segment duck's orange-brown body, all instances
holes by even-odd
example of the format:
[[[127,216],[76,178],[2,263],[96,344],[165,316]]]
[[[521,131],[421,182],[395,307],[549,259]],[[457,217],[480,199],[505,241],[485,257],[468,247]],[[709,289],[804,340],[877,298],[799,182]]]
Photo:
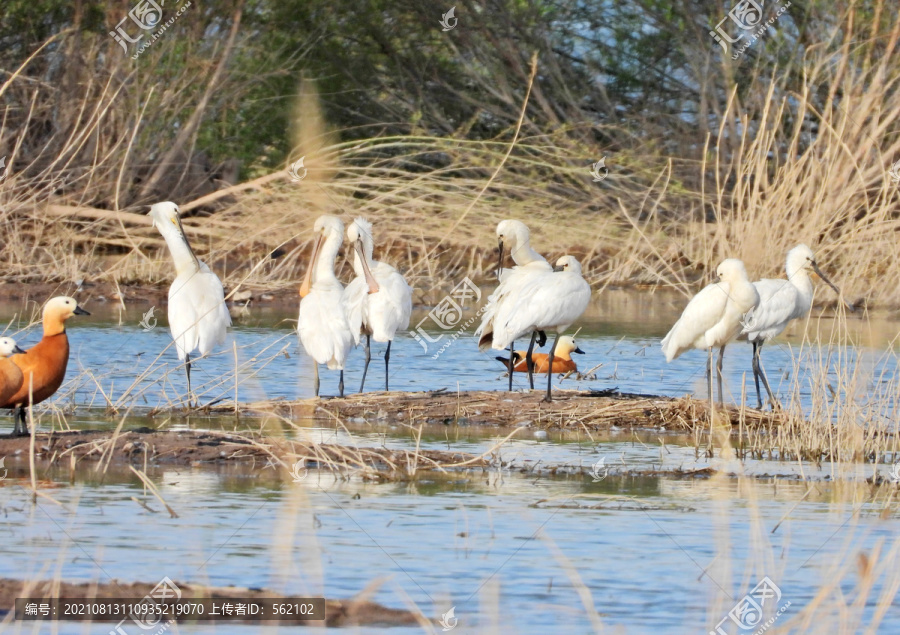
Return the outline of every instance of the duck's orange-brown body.
[[[38,404],[54,394],[63,382],[65,376],[69,354],[69,345],[64,327],[60,323],[61,331],[51,335],[47,335],[47,325],[45,320],[44,335],[38,344],[22,354],[17,354],[9,358],[22,371],[23,379],[19,389],[0,406],[6,408],[11,408],[19,405],[26,406],[29,400],[29,387],[30,381],[32,386],[32,404]]]
[[[577,371],[576,363],[567,355],[563,358],[555,354],[552,369],[552,373],[562,373],[572,371]],[[532,357],[534,364],[534,373],[544,373],[548,372],[549,353],[533,353]],[[526,351],[515,351],[514,356],[514,372],[527,372]]]
[[[0,359],[0,403],[6,403],[9,399],[15,395],[22,385],[23,381],[23,374],[20,368],[14,362],[9,359]]]

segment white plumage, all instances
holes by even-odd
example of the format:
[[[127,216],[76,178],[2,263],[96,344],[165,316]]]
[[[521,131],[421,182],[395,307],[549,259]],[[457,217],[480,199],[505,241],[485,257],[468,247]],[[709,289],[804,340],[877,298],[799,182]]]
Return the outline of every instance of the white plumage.
[[[183,230],[177,205],[171,202],[162,202],[152,206],[149,213],[155,225],[165,240],[173,259],[177,275],[168,291],[168,318],[171,332],[179,359],[185,361],[188,384],[188,396],[192,398],[190,383],[191,355],[196,349],[202,357],[224,342],[231,318],[224,300],[224,290],[220,280],[193,252]]]
[[[365,335],[365,365],[360,390],[362,392],[370,359],[370,339],[388,344],[385,354],[385,391],[389,389],[388,379],[391,344],[397,330],[408,328],[412,307],[412,290],[402,275],[389,264],[373,260],[374,243],[371,223],[362,218],[358,218],[347,227],[348,242],[354,246],[353,268],[357,276],[348,285],[344,293],[344,306],[348,322],[356,346]]]
[[[522,286],[526,285],[531,277],[539,274],[552,272],[553,268],[543,257],[530,247],[530,231],[525,224],[517,220],[507,219],[498,224],[496,232],[499,243],[499,258],[498,275],[500,283],[488,300],[482,315],[482,321],[475,333],[479,340],[479,349],[485,351],[493,347],[498,350],[513,346],[515,337],[510,338],[504,333],[505,346],[498,347],[494,341],[495,324],[504,324],[508,315],[503,312],[509,298],[517,296]],[[503,269],[504,250],[507,246],[516,266],[510,269]],[[531,342],[526,353],[526,359],[530,359],[538,333],[534,331]],[[533,388],[533,374],[529,365],[529,386]],[[509,390],[512,390],[513,373],[509,371]],[[503,314],[500,320],[496,320],[499,312]],[[540,346],[545,341],[542,336]]]
[[[774,408],[779,404],[772,392],[760,360],[760,353],[763,344],[781,334],[792,320],[804,317],[809,313],[812,303],[814,288],[809,272],[814,271],[840,295],[839,289],[818,269],[812,250],[803,243],[788,251],[785,268],[787,279],[763,279],[753,283],[760,296],[759,305],[748,314],[743,332],[753,345],[753,355],[752,364],[759,408],[763,406],[759,383],[761,378]]]
[[[745,314],[759,304],[759,294],[749,280],[743,262],[736,259],[726,259],[716,268],[719,281],[705,287],[691,299],[680,318],[661,342],[661,347],[669,363],[691,348],[708,349],[707,378],[711,383],[711,371],[712,349],[716,347],[720,348],[717,366],[720,402],[722,398],[721,372],[725,346],[740,333]],[[713,397],[710,389],[710,403]]]
[[[343,302],[344,288],[334,274],[334,262],[343,240],[343,223],[335,216],[323,215],[315,221],[314,230],[316,238],[309,266],[300,291],[301,298],[298,322],[298,331],[301,343],[306,351],[315,361],[315,395],[319,393],[318,364],[326,364],[330,370],[340,370],[339,393],[343,396],[343,368],[353,342],[353,337],[345,314]]]

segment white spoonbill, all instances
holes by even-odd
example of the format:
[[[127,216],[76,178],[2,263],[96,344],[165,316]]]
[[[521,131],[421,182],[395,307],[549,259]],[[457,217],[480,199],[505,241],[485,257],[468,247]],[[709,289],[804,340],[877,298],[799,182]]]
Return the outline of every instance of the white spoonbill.
[[[669,363],[691,348],[707,349],[707,377],[710,404],[713,404],[712,383],[712,351],[716,346],[720,349],[717,365],[719,402],[723,401],[722,380],[722,366],[725,346],[740,333],[745,314],[759,304],[759,295],[756,289],[750,282],[743,262],[737,259],[725,259],[717,268],[718,281],[706,286],[692,298],[679,319],[662,341],[661,347]]]
[[[318,397],[320,384],[318,364],[326,364],[330,370],[340,370],[339,395],[344,396],[343,368],[353,342],[353,336],[348,323],[343,304],[344,288],[334,274],[334,262],[343,241],[344,224],[335,216],[322,215],[315,221],[314,232],[316,239],[307,272],[299,292],[301,298],[298,322],[298,331],[301,343],[306,351],[314,360],[315,378],[315,393]]]
[[[532,276],[553,271],[552,266],[530,246],[530,231],[524,223],[511,219],[500,221],[496,230],[499,243],[499,253],[498,276],[501,283],[488,299],[481,323],[475,333],[479,340],[479,348],[484,352],[493,346],[495,317],[511,295],[515,295],[517,291]],[[537,338],[540,347],[546,342],[546,334],[534,331],[525,357],[530,388],[534,389],[533,374],[534,369],[533,350]],[[503,269],[504,250],[507,246],[516,266],[510,269]],[[514,354],[511,353],[509,367],[509,390],[512,391],[513,363]],[[514,340],[509,340],[509,346],[514,348]]]
[[[347,239],[354,248],[353,267],[357,277],[348,284],[344,293],[344,303],[348,322],[356,345],[360,344],[361,336],[365,334],[365,365],[359,392],[363,390],[370,358],[370,340],[387,343],[385,354],[385,391],[389,390],[389,362],[392,341],[397,330],[408,328],[412,307],[412,290],[402,275],[389,264],[373,260],[372,224],[363,218],[357,218],[347,227]]]
[[[752,364],[759,409],[763,407],[760,389],[760,377],[768,394],[773,409],[779,405],[771,389],[760,360],[760,355],[763,344],[782,333],[790,321],[806,316],[811,308],[814,289],[809,272],[813,271],[840,296],[840,291],[819,269],[812,251],[807,245],[801,244],[788,251],[785,268],[788,279],[763,279],[753,283],[759,294],[760,300],[758,307],[751,311],[747,318],[743,331],[753,346],[753,355]],[[851,306],[847,305],[850,310],[855,310]]]
[[[189,404],[193,399],[190,380],[191,364],[191,354],[197,349],[202,357],[224,342],[227,329],[231,324],[231,318],[224,300],[224,290],[221,281],[207,266],[196,257],[185,235],[180,219],[178,206],[172,202],[163,202],[152,205],[149,215],[165,240],[174,262],[176,275],[168,294],[168,318],[178,357],[185,362]]]
[[[530,332],[555,330],[557,334],[551,347],[549,355],[549,367],[553,367],[555,352],[561,334],[579,318],[589,304],[591,293],[590,285],[583,279],[581,265],[573,256],[565,255],[558,259],[554,270],[528,276],[519,287],[509,294],[498,308],[494,323],[492,349],[502,350],[511,345],[515,338]],[[552,401],[551,392],[553,373],[548,373],[547,391],[544,401]]]

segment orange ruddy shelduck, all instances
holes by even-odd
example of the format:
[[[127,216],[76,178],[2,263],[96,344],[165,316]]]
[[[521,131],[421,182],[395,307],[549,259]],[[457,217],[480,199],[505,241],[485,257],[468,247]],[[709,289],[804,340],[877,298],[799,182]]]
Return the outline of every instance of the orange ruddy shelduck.
[[[25,420],[25,408],[28,404],[30,385],[33,405],[39,403],[53,395],[62,383],[65,376],[69,354],[69,346],[64,323],[74,315],[90,315],[87,311],[78,306],[77,301],[70,297],[60,296],[49,300],[43,310],[43,337],[35,346],[23,353],[13,355],[10,359],[21,371],[23,376],[21,384],[15,392],[0,403],[1,408],[16,408],[16,421],[13,435],[28,434],[28,429]]]
[[[555,354],[552,369],[552,373],[561,373],[577,371],[576,363],[571,358],[571,353],[585,354],[577,345],[573,337],[567,336],[561,336]],[[533,353],[534,373],[547,373],[549,355],[545,353]],[[527,372],[526,351],[516,350],[513,355],[514,372]],[[508,366],[509,362],[508,358],[497,356],[496,359]]]

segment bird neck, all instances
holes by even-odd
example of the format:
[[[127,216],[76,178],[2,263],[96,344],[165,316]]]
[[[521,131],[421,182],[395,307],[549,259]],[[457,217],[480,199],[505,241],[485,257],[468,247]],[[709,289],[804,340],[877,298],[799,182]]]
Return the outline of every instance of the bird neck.
[[[326,239],[322,247],[315,266],[313,277],[312,284],[322,281],[336,281],[337,279],[334,273],[334,265],[336,257],[342,242],[341,236],[332,233]],[[354,262],[354,268],[356,263]]]
[[[359,252],[355,249],[353,249],[353,267],[355,274],[359,277],[364,277],[365,273],[363,268],[363,264],[360,259]],[[368,267],[370,271],[374,268],[373,251],[373,246],[364,242],[363,247],[364,256]]]
[[[517,266],[524,266],[536,262],[545,262],[547,260],[530,247],[530,241],[527,239],[511,249],[511,255]]]
[[[167,223],[159,223],[157,226],[167,245],[174,262],[177,276],[186,273],[196,273],[200,268],[199,261],[193,252],[185,236],[178,232],[174,225]]]
[[[787,271],[788,278],[790,281],[803,295],[811,298],[813,291],[813,283],[807,269],[800,267],[802,268],[792,271]]]
[[[42,317],[43,333],[43,337],[49,337],[65,333],[65,320],[61,318],[59,314],[55,313],[47,313]]]

